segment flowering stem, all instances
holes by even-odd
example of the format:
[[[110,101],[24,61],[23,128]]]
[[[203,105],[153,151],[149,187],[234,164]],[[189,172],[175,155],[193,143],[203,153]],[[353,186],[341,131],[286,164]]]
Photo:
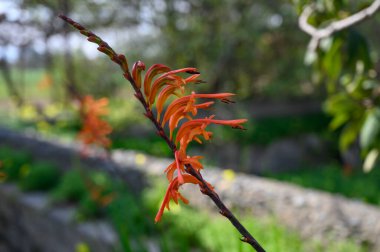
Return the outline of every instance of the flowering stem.
[[[173,141],[168,136],[161,125],[156,118],[145,99],[139,87],[137,86],[135,81],[130,73],[126,59],[124,55],[118,54],[105,42],[99,37],[78,23],[63,15],[59,15],[59,17],[77,29],[90,40],[89,41],[99,45],[98,50],[109,56],[111,60],[120,66],[123,72],[124,77],[129,81],[135,91],[135,96],[141,103],[145,110],[145,115],[154,125],[157,130],[158,135],[163,138],[175,156],[177,151],[177,147]],[[211,199],[219,209],[219,213],[228,219],[239,232],[242,236],[241,241],[248,243],[258,252],[265,252],[265,251],[249,232],[239,221],[229,209],[227,208],[218,195],[208,184],[203,178],[200,172],[193,168],[190,164],[186,164],[186,172],[188,173],[200,181],[200,191],[204,194],[211,198]]]

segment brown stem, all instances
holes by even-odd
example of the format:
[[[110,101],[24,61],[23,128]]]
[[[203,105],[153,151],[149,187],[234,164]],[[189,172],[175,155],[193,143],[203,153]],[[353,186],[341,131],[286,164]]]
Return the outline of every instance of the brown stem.
[[[134,89],[136,98],[141,102],[145,110],[145,116],[150,119],[155,126],[157,130],[158,135],[164,139],[174,154],[178,148],[173,141],[169,138],[161,125],[157,120],[147,103],[141,91],[137,86],[129,71],[125,56],[117,54],[109,45],[96,35],[71,19],[63,15],[58,16],[80,31],[83,35],[87,36],[89,41],[99,45],[98,50],[108,55],[111,59],[113,61],[120,66],[124,73],[124,77],[128,80]],[[218,212],[227,218],[240,233],[243,237],[240,240],[249,244],[258,252],[265,252],[265,251],[244,226],[240,222],[228,208],[227,208],[218,195],[208,184],[203,178],[200,172],[195,169],[190,165],[186,165],[186,172],[190,174],[199,180],[201,184],[200,189],[201,192],[211,198],[220,211]]]

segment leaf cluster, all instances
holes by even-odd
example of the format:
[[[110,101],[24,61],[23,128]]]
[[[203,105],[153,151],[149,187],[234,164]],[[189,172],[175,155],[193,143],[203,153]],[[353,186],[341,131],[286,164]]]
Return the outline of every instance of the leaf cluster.
[[[368,35],[363,33],[359,26],[354,26],[342,31],[335,33],[330,37],[321,40],[315,52],[309,52],[315,56],[307,55],[308,63],[312,64],[314,71],[313,77],[315,82],[325,85],[327,96],[324,108],[332,117],[330,129],[340,131],[339,145],[342,152],[358,141],[362,150],[362,155],[365,160],[363,165],[364,171],[370,171],[375,164],[380,150],[380,83],[378,78],[377,59],[370,45]],[[316,1],[316,13],[308,21],[317,27],[322,27],[328,25],[332,22],[349,16],[369,5],[369,1],[359,1],[354,4],[347,1]]]

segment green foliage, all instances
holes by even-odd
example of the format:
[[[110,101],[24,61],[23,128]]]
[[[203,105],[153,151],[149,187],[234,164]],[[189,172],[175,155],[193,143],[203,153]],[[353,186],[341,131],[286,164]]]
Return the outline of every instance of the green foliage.
[[[100,207],[98,202],[93,199],[89,194],[87,194],[79,201],[76,215],[77,219],[82,221],[85,220],[97,218],[104,216],[104,212],[102,208]]]
[[[35,106],[30,105],[26,105],[18,109],[17,120],[22,128],[30,127],[35,129],[43,134],[58,134],[62,136],[69,135],[74,135],[79,131],[80,127],[80,123],[78,113],[74,107],[58,103],[51,103],[39,108]]]
[[[318,47],[315,52],[309,50],[308,54],[314,54],[314,57],[308,57],[309,63],[313,63],[315,80],[320,83],[325,84],[328,95],[326,102],[326,111],[334,118],[329,126],[333,129],[340,129],[340,148],[343,152],[360,137],[360,143],[365,157],[371,150],[379,150],[380,146],[378,110],[380,110],[379,81],[376,77],[379,73],[375,66],[378,60],[376,53],[370,45],[368,40],[369,34],[363,35],[362,30],[354,26],[348,29],[334,33],[331,37],[322,39],[319,43]],[[368,1],[357,1],[353,2],[341,1],[317,1],[315,11],[308,21],[312,25],[316,27],[325,27],[336,20],[345,18],[366,7],[372,2]],[[300,12],[310,1],[295,1]],[[365,163],[374,165],[376,162],[367,162]]]
[[[19,184],[22,190],[28,191],[43,190],[48,190],[53,188],[59,182],[60,174],[58,168],[50,163],[40,161],[33,163],[33,165],[27,168],[22,170],[22,175],[19,181]]]
[[[368,111],[368,114],[363,125],[361,129],[360,136],[360,143],[362,147],[368,150],[376,144],[376,141],[379,136],[380,130],[380,108],[377,108],[370,111]]]
[[[78,220],[83,220],[96,218],[104,216],[107,204],[102,201],[106,196],[111,194],[118,188],[119,184],[112,181],[107,174],[100,172],[94,172],[90,173],[80,169],[74,169],[65,173],[59,183],[50,194],[51,198],[54,203],[75,203],[78,207],[76,215]]]
[[[335,87],[335,83],[339,76],[341,72],[342,68],[342,60],[340,50],[344,41],[341,39],[335,39],[331,42],[327,42],[326,48],[331,47],[324,53],[323,58],[321,64],[322,69],[327,76],[329,77],[328,88],[329,90],[333,91]]]
[[[31,163],[31,158],[29,154],[21,150],[17,151],[17,152],[12,150],[12,149],[5,147],[1,146],[3,147],[0,147],[0,158],[2,165],[2,170],[6,175],[6,180],[10,181],[14,181],[20,178],[21,175],[23,170],[29,169],[30,161]]]
[[[159,156],[164,156],[169,157],[173,156],[171,151],[166,144],[161,138],[155,135],[147,136],[142,138],[138,138],[130,136],[123,137],[119,137],[115,134],[116,135],[111,135],[112,144],[112,148],[118,149],[119,148],[127,149],[136,150],[142,151],[148,154]]]
[[[228,128],[216,127],[214,129],[216,137],[220,137],[224,140],[230,140],[237,141],[241,144],[256,144],[265,145],[269,144],[275,140],[286,137],[295,136],[304,133],[309,133],[311,132],[319,134],[324,137],[331,138],[333,134],[326,134],[326,127],[330,119],[329,117],[322,113],[314,113],[316,114],[311,114],[299,116],[294,116],[269,118],[258,120],[250,120],[247,126],[247,131],[243,133],[236,131],[232,131]]]
[[[51,196],[53,201],[57,202],[61,201],[62,202],[78,202],[83,199],[87,191],[85,184],[81,175],[81,172],[77,169],[72,169],[74,170],[67,171],[62,177],[60,182],[54,190],[52,191]]]
[[[109,100],[109,113],[106,117],[108,122],[112,125],[115,131],[122,130],[129,127],[129,126],[144,125],[148,124],[144,117],[140,116],[142,114],[137,112],[140,111],[141,107],[138,103],[137,99],[126,99],[123,97],[114,97]],[[126,92],[125,97],[131,96],[132,94]]]
[[[146,208],[142,207],[142,202],[131,194],[124,188],[124,189],[118,191],[118,195],[115,199],[106,209],[108,217],[111,221],[118,233],[121,244],[125,252],[145,251],[144,246],[144,240],[145,236],[149,235],[153,235],[154,226],[152,222],[153,218],[147,210]],[[130,237],[134,237],[136,243],[132,246],[130,242]]]
[[[90,173],[80,169],[74,169],[65,173],[59,183],[50,194],[52,200],[56,203],[75,203],[78,207],[76,217],[80,220],[92,219],[104,216],[106,205],[102,201],[106,196],[111,194],[119,188],[119,183],[113,182],[108,175],[102,172],[94,172]]]
[[[278,174],[267,174],[267,176],[281,180],[297,184],[305,187],[318,189],[334,193],[342,194],[347,197],[359,199],[372,204],[380,205],[380,194],[379,196],[380,186],[379,182],[380,178],[380,169],[374,169],[371,174],[366,174],[361,171],[354,170],[351,174],[345,175],[342,168],[336,165],[330,165],[326,166],[316,167],[290,172],[286,172]]]
[[[28,99],[33,100],[44,98],[46,98],[48,93],[44,92],[42,92],[37,88],[38,82],[42,79],[44,71],[43,69],[37,69],[35,68],[22,70],[18,68],[12,68],[10,74],[13,76],[17,76],[14,80],[18,83],[24,84],[22,78],[26,78],[24,79],[27,80],[27,85],[23,85],[22,89],[24,93],[25,91],[28,95]],[[6,89],[6,84],[3,78],[1,76],[0,81],[0,99],[5,99],[9,97],[9,93]]]
[[[106,174],[102,172],[94,172],[90,173],[84,172],[77,174],[81,177],[86,188],[86,192],[79,200],[78,205],[77,218],[80,220],[91,219],[99,217],[104,216],[105,212],[105,208],[108,204],[103,201],[107,196],[111,197],[119,184],[111,180],[111,178]]]

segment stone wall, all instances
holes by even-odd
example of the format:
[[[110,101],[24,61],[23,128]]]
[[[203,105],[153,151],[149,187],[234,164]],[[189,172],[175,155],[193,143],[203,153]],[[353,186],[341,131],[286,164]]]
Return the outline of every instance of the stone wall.
[[[309,190],[296,186],[271,180],[243,174],[228,175],[225,171],[216,168],[212,169],[206,168],[203,173],[205,178],[215,186],[216,190],[227,205],[232,208],[256,216],[274,216],[287,226],[298,231],[305,238],[325,239],[331,241],[348,238],[354,240],[358,243],[369,245],[372,251],[380,251],[380,208],[339,196],[313,190]],[[91,157],[83,160],[89,167],[94,168],[113,170],[118,169],[118,174],[123,173],[127,181],[137,190],[143,186],[145,175],[163,176],[163,171],[172,160],[155,158],[132,151],[117,151],[112,152],[111,157],[112,161]],[[62,144],[55,140],[42,139],[37,135],[18,134],[4,129],[0,129],[0,142],[16,148],[22,148],[32,152],[35,157],[54,160],[58,159],[66,165],[72,155],[77,156],[77,150],[73,144]],[[212,204],[207,197],[199,197],[200,193],[193,190],[189,191],[186,185],[184,192],[190,199],[192,204],[213,208]]]
[[[0,239],[5,247],[0,247],[0,252],[71,252],[76,251],[77,246],[87,246],[91,252],[109,252],[114,251],[118,246],[118,239],[117,235],[110,225],[103,221],[97,221],[77,223],[74,217],[75,209],[71,207],[66,207],[54,208],[49,205],[49,201],[47,195],[40,193],[23,193],[14,185],[0,184]]]

